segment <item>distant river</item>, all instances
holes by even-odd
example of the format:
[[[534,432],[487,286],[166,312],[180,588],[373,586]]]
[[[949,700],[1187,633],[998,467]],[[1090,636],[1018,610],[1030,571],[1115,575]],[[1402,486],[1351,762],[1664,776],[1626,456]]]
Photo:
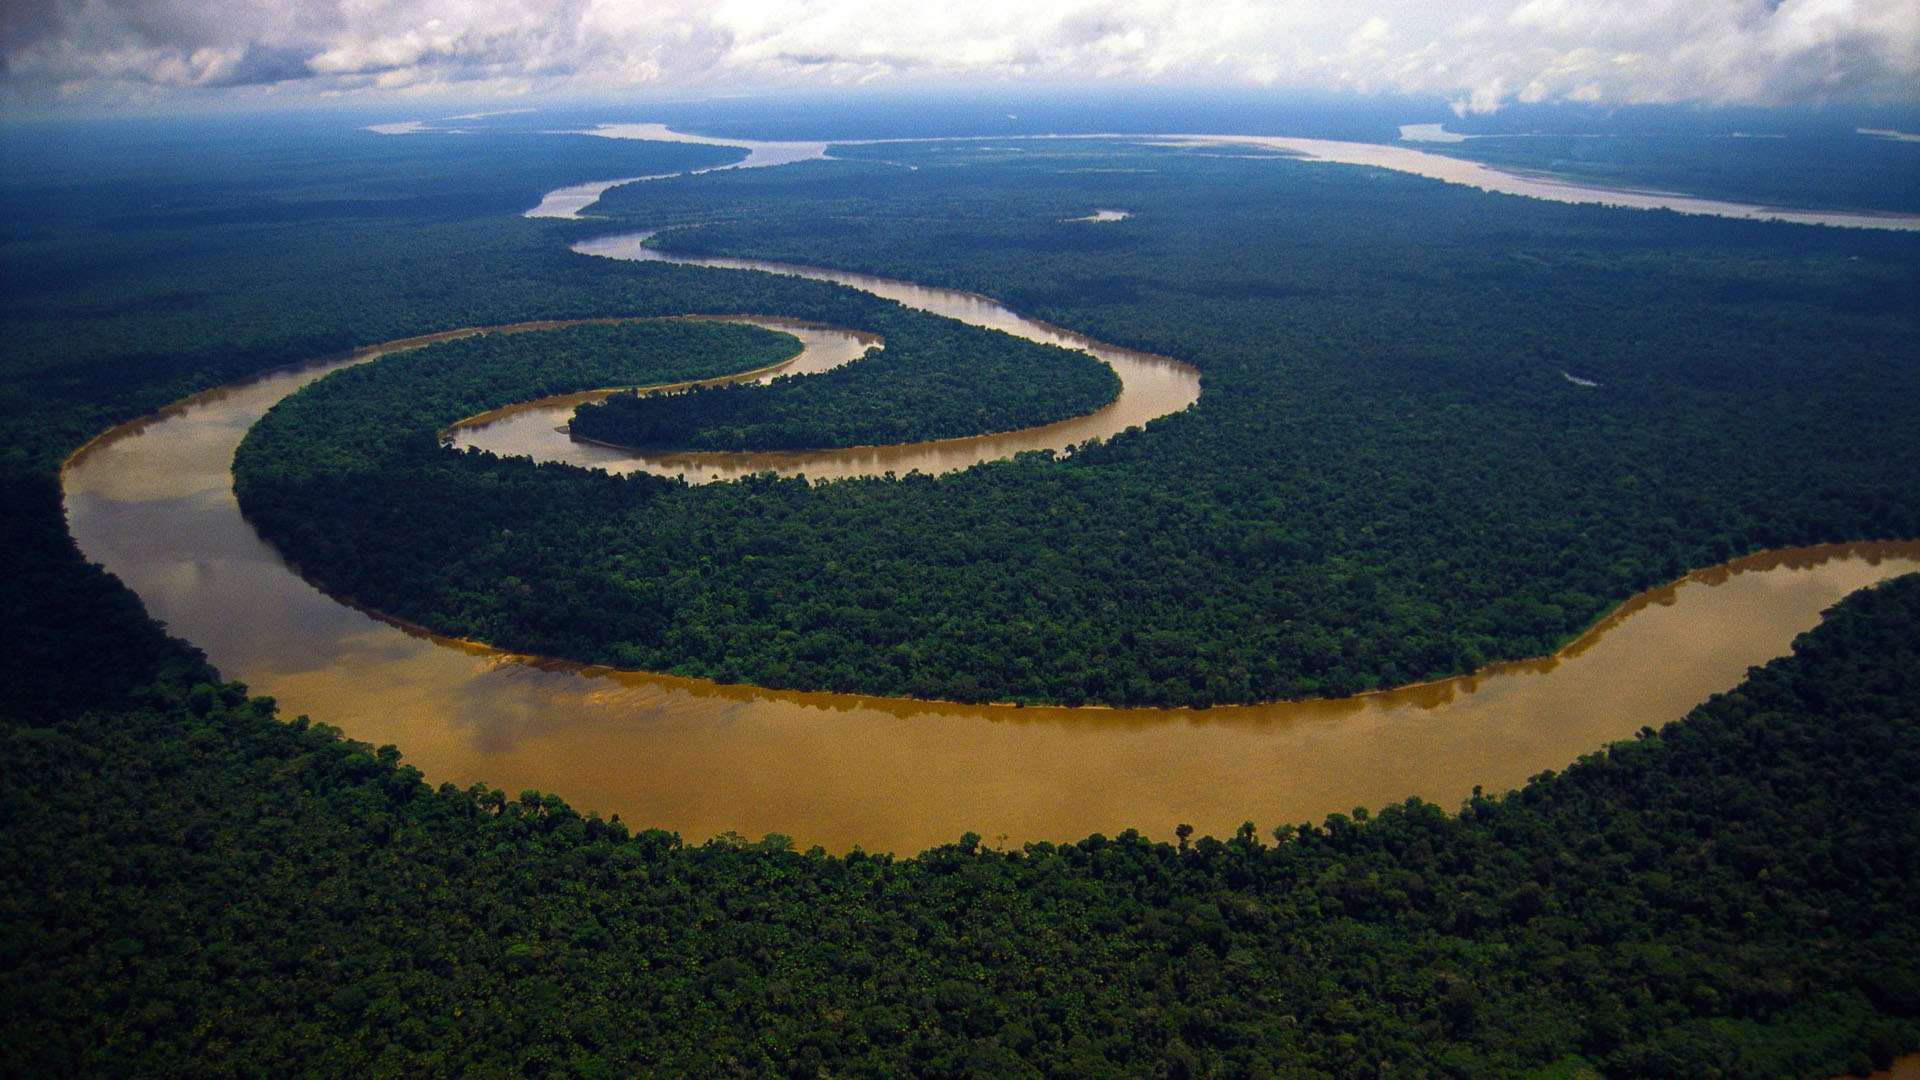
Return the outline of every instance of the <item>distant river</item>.
[[[1783,208],[1698,197],[1680,193],[1602,187],[1550,176],[1516,174],[1476,162],[1398,145],[1267,135],[1205,134],[1130,135],[1124,134],[1046,135],[886,140],[837,140],[833,142],[767,142],[710,138],[674,131],[661,124],[603,124],[583,135],[735,146],[747,150],[748,156],[734,167],[757,167],[828,158],[831,145],[868,145],[888,143],[1100,139],[1225,149],[1257,149],[1282,153],[1310,162],[1364,166],[1404,172],[1485,191],[1569,203],[1643,209],[1664,209],[1687,214],[1843,227],[1920,231],[1920,215],[1858,211]],[[573,216],[608,188],[631,180],[614,180],[565,188],[547,197],[591,191],[591,198],[563,200],[564,213],[545,213],[547,199],[528,216]]]

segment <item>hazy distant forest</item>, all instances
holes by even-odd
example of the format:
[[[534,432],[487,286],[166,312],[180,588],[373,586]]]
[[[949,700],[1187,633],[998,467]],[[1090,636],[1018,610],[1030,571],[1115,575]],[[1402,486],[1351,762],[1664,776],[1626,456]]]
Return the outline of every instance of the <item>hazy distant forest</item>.
[[[0,533],[13,560],[0,586],[16,635],[0,664],[1,795],[0,1040],[8,1072],[469,1071],[492,1075],[687,1073],[1266,1076],[1815,1076],[1880,1064],[1920,1043],[1920,821],[1909,792],[1920,763],[1920,580],[1857,595],[1785,658],[1686,717],[1646,716],[1643,737],[1459,810],[1416,803],[1173,846],[1126,834],[996,852],[973,836],[917,856],[836,855],[726,837],[703,844],[573,811],[559,795],[428,786],[393,747],[370,748],[224,681],[73,547],[60,516],[57,463],[100,428],[250,372],[356,345],[465,325],[608,315],[764,311],[885,332],[889,349],[810,391],[801,381],[713,395],[713,419],[657,436],[695,444],[738,414],[797,440],[837,413],[873,425],[880,381],[930,398],[985,395],[989,427],[1081,411],[1112,388],[1074,358],[998,343],[822,284],[572,255],[574,238],[665,225],[670,246],[860,269],[980,291],[1046,320],[1196,364],[1201,405],[1101,446],[927,479],[682,486],[441,450],[434,427],[503,395],[755,366],[791,343],[738,326],[569,331],[422,350],[318,383],[263,423],[238,462],[247,512],[315,578],[402,616],[518,648],[731,680],[954,698],[1200,704],[1369,689],[1551,649],[1629,593],[1693,567],[1779,544],[1920,534],[1920,239],[1492,199],[1407,176],[1112,145],[869,147],[849,161],[668,181],[613,192],[586,223],[517,216],[555,185],[730,160],[729,150],[564,140],[389,138],[317,128],[266,135],[212,123],[180,135],[113,125],[66,130],[3,165]],[[380,440],[348,420],[378,387],[411,394]],[[539,579],[580,609],[529,609],[508,576]],[[697,543],[726,569],[696,578],[672,555]],[[1115,226],[1063,222],[1097,205],[1134,211]],[[1010,384],[998,374],[1022,357],[1058,376]],[[573,348],[574,368],[533,376],[554,348]],[[518,492],[480,505],[462,494],[484,483]],[[961,371],[955,341],[994,363]]]

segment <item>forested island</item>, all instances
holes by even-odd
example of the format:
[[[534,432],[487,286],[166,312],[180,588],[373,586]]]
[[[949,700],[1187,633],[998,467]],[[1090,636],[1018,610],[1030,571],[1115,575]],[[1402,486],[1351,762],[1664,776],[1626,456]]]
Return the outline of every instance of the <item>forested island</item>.
[[[532,223],[513,216],[553,185],[729,159],[716,149],[566,142],[544,155],[509,146],[287,133],[245,171],[208,150],[100,136],[69,174],[6,169],[0,538],[13,559],[0,587],[17,632],[0,659],[1,792],[0,1044],[18,1072],[458,1071],[506,1073],[761,1072],[1166,1075],[1820,1076],[1868,1069],[1920,1044],[1920,832],[1910,788],[1920,764],[1920,578],[1852,597],[1796,651],[1688,716],[1527,785],[1451,807],[1411,804],[1162,844],[1125,830],[1004,852],[974,836],[917,856],[797,851],[781,836],[698,843],[571,809],[560,795],[424,782],[394,747],[366,747],[224,679],[74,548],[62,524],[58,463],[100,428],[266,368],[406,335],[538,319],[763,311],[868,328],[885,306],[813,282],[580,258],[564,245],[610,223]],[[476,633],[586,658],[606,640],[556,627],[623,598],[680,619],[659,665],[775,682],[1059,700],[1222,701],[1378,685],[1548,648],[1638,586],[1753,548],[1828,538],[1916,535],[1914,240],[1500,201],[1404,177],[1116,148],[1153,172],[1088,172],[978,147],[958,165],[910,172],[849,162],[676,182],[606,200],[626,228],[762,215],[682,236],[682,244],[888,272],[992,293],[1027,312],[1196,363],[1208,379],[1202,407],[1088,451],[897,481],[757,481],[698,490],[443,451],[430,436],[457,402],[428,399],[370,435],[407,441],[428,462],[385,508],[337,483],[337,462],[307,459],[314,499],[288,550],[332,587],[347,585],[326,546],[365,543],[361,584],[454,630],[471,603]],[[738,656],[698,640],[690,597],[806,627]],[[563,331],[467,342],[457,357],[497,350],[504,396],[521,393]],[[721,350],[705,328],[647,362],[746,365],[788,346],[750,333]],[[618,529],[633,582],[677,596],[609,591],[609,551],[534,547],[583,526]],[[687,551],[711,551],[765,578],[695,579]],[[1095,204],[1137,209],[1100,229],[1050,223]],[[968,640],[944,661],[877,642]],[[339,436],[289,414],[286,435],[340,450]],[[968,614],[948,630],[911,622],[913,609]],[[418,390],[465,393],[443,370]],[[875,579],[901,599],[871,611]],[[395,378],[400,356],[354,378]]]

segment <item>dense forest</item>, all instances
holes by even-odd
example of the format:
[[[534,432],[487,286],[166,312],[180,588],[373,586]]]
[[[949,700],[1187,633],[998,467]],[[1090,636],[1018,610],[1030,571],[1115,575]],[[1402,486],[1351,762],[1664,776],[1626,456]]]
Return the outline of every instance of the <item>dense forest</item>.
[[[637,187],[611,193],[597,211],[650,227],[697,210],[725,221],[664,235],[669,246],[874,271],[993,293],[1042,318],[1198,364],[1207,388],[1199,407],[1058,459],[1042,454],[939,478],[810,483],[768,480],[672,493],[642,502],[581,500],[557,470],[512,508],[474,508],[469,483],[535,483],[522,465],[479,461],[352,482],[247,486],[248,507],[312,576],[379,608],[445,631],[526,651],[756,684],[957,699],[1191,705],[1358,692],[1468,670],[1495,659],[1547,653],[1637,590],[1762,547],[1920,534],[1920,239],[1501,200],[1409,177],[1267,160],[1225,160],[1156,149],[968,144],[857,148],[859,154],[918,157],[919,172],[839,162],[709,176],[711,189]],[[284,437],[285,452],[324,458],[337,427],[319,423]],[[1065,221],[1094,204],[1133,208],[1124,223]],[[380,508],[400,500],[435,511],[397,520]],[[828,399],[862,400],[834,381],[811,377]],[[653,303],[685,268],[641,264],[660,274]],[[1117,159],[1150,172],[1076,172]],[[772,401],[760,386],[727,394]]]
[[[1457,816],[1417,802],[1259,833],[1155,845],[1132,832],[999,852],[970,836],[914,858],[794,851],[783,837],[700,844],[579,814],[553,794],[426,786],[393,748],[355,744],[190,667],[105,709],[6,714],[0,909],[0,1044],[19,1073],[438,1072],[565,1074],[1448,1076],[1795,1077],[1882,1064],[1920,1039],[1920,832],[1910,779],[1920,768],[1920,576],[1855,595],[1786,658],[1677,723],[1591,756],[1506,798],[1474,797]]]
[[[1113,370],[1086,354],[1033,344],[996,331],[983,331],[960,323],[910,318],[904,311],[889,323],[911,323],[914,332],[903,340],[889,335],[890,346],[856,364],[819,374],[780,377],[770,384],[696,388],[687,394],[620,394],[577,408],[569,426],[574,434],[625,447],[729,451],[790,450],[897,444],[1016,430],[1088,413],[1114,400],[1121,386]]]
[[[499,1075],[706,1073],[1245,1075],[1815,1076],[1868,1068],[1920,1043],[1920,952],[1912,778],[1920,768],[1920,578],[1854,596],[1784,659],[1672,726],[1454,814],[1418,803],[1262,834],[1154,845],[1130,833],[1002,853],[971,837],[913,858],[793,852],[781,837],[700,844],[575,812],[555,795],[425,786],[392,747],[367,748],[225,682],[74,548],[61,522],[57,462],[97,429],[254,370],[407,334],[541,318],[753,310],[859,326],[875,307],[827,285],[572,257],[563,242],[596,227],[519,220],[543,188],[588,177],[651,173],[725,152],[560,139],[527,146],[210,126],[192,137],[101,129],[66,173],[7,156],[0,289],[10,339],[0,383],[0,600],[15,617],[0,663],[0,814],[0,1062],[19,1074],[437,1070]],[[1913,241],[1520,204],[1374,174],[1153,153],[1126,174],[1060,161],[982,188],[1015,154],[978,151],[964,185],[908,173],[899,204],[857,163],[661,184],[629,217],[677,223],[759,206],[785,254],[973,287],[1103,336],[1195,359],[1209,379],[1202,409],[1063,461],[1019,460],[944,479],[828,485],[757,482],[648,499],[691,542],[733,511],[753,544],[916,526],[1015,580],[975,597],[998,616],[1015,590],[1096,572],[1146,583],[1054,638],[1123,643],[1127,654],[1082,654],[1086,671],[1153,656],[1141,696],[1178,698],[1197,663],[1176,632],[1133,642],[1094,627],[1191,603],[1265,646],[1333,657],[1349,681],[1401,677],[1395,633],[1531,650],[1638,582],[1755,546],[1830,536],[1913,535]],[[441,454],[448,476],[523,469],[530,511],[594,474]],[[1092,571],[1031,554],[1067,535],[1051,504],[1110,546]],[[956,660],[990,672],[996,650],[1053,648],[1014,620]],[[1219,572],[1244,563],[1277,585],[1221,610]],[[406,522],[319,520],[322,535],[401,538]],[[1050,224],[1095,204],[1136,209],[1121,227]],[[796,221],[837,205],[844,250]],[[863,598],[818,560],[810,566],[849,610]],[[470,549],[412,550],[460,576]]]

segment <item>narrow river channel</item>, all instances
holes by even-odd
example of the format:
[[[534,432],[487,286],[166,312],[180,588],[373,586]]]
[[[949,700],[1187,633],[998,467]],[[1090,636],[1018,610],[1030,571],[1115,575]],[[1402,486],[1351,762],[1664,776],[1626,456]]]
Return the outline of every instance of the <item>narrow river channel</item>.
[[[1200,397],[1199,373],[1192,366],[1164,357],[1111,345],[1020,315],[986,296],[855,273],[745,259],[677,257],[644,245],[653,232],[637,232],[584,241],[573,246],[579,253],[617,259],[668,262],[709,267],[758,270],[840,284],[902,303],[906,306],[1046,344],[1087,351],[1113,368],[1123,384],[1116,400],[1088,415],[1014,432],[941,441],[792,453],[695,453],[641,454],[574,440],[562,431],[581,396],[552,398],[454,427],[453,445],[598,468],[617,473],[641,470],[701,483],[769,471],[815,478],[944,473],[1031,450],[1058,449],[1107,437],[1193,405]]]

